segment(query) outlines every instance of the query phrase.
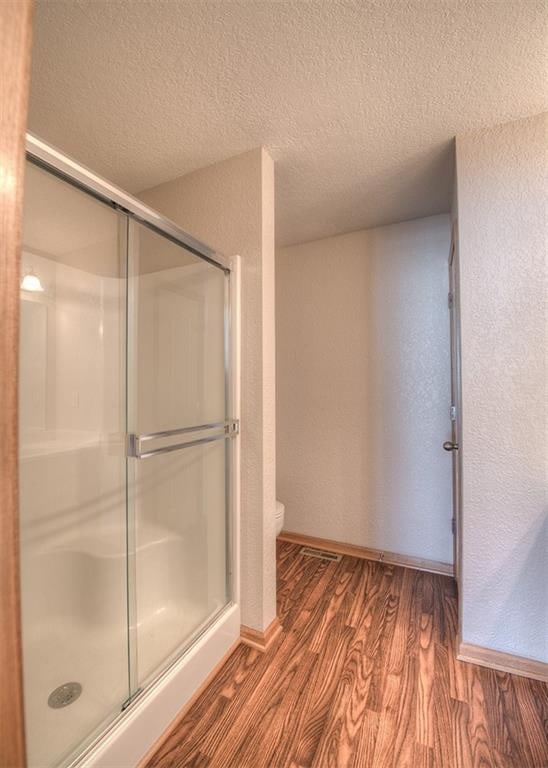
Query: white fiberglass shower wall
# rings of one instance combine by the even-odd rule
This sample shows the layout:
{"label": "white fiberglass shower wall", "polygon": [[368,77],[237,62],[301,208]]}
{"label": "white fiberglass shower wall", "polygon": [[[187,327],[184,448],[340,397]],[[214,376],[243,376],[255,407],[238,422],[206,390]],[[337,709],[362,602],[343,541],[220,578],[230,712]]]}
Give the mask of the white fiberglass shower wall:
{"label": "white fiberglass shower wall", "polygon": [[[228,353],[229,269],[204,259],[166,234],[29,161],[27,165],[22,266],[20,357],[20,499],[22,610],[26,729],[29,766],[69,765],[125,710],[139,706],[139,696],[206,631],[232,602],[230,511],[231,434]],[[183,690],[180,703],[192,693]]]}

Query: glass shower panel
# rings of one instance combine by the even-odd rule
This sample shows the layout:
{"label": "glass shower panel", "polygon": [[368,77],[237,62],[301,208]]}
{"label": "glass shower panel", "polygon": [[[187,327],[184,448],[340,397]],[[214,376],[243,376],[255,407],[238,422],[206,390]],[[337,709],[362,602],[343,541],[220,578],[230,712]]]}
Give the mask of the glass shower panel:
{"label": "glass shower panel", "polygon": [[126,379],[125,356],[127,217],[30,162],[26,165],[21,286],[20,379],[20,512],[24,689],[28,766],[54,766],[67,762],[117,714],[128,697],[127,563],[126,542]]}
{"label": "glass shower panel", "polygon": [[226,461],[225,299],[227,278],[223,270],[208,263],[150,229],[131,220],[129,256],[129,420],[135,458],[128,459],[135,556],[135,580],[132,597],[138,676],[131,689],[141,687],[181,651],[195,634],[227,601],[227,540]]}

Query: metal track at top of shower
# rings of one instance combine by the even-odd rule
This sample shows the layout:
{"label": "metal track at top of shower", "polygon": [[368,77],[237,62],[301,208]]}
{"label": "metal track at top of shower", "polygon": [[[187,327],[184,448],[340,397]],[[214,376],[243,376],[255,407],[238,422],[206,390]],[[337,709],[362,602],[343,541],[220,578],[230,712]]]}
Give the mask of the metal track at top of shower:
{"label": "metal track at top of shower", "polygon": [[26,136],[26,155],[28,160],[42,167],[76,187],[81,189],[98,199],[124,213],[191,252],[195,255],[226,272],[231,271],[231,262],[226,257],[195,238],[172,221],[141,201],[92,171],[27,131]]}

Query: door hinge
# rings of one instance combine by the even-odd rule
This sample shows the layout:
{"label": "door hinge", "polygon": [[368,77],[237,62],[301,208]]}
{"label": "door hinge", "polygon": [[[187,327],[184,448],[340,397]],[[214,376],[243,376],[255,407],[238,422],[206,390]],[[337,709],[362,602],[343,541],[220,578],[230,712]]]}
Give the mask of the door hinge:
{"label": "door hinge", "polygon": [[448,294],[448,305],[449,309],[452,309],[453,307],[453,294],[454,293],[450,292]]}
{"label": "door hinge", "polygon": [[454,517],[451,520],[451,527],[452,535],[455,535],[456,531],[456,521]]}
{"label": "door hinge", "polygon": [[455,405],[451,405],[450,408],[450,420],[455,423],[457,414],[457,409]]}

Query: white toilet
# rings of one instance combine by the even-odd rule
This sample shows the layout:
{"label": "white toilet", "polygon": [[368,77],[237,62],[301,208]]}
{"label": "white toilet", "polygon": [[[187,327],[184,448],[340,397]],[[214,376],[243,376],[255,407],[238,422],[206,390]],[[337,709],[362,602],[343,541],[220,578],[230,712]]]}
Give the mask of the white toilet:
{"label": "white toilet", "polygon": [[276,529],[276,536],[278,536],[283,529],[285,512],[285,508],[284,504],[277,500],[276,503],[275,515]]}

